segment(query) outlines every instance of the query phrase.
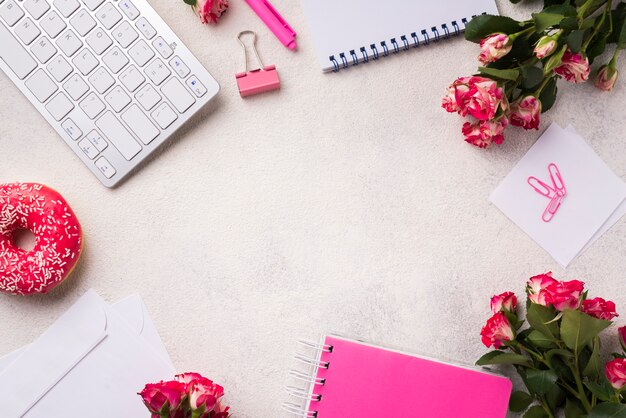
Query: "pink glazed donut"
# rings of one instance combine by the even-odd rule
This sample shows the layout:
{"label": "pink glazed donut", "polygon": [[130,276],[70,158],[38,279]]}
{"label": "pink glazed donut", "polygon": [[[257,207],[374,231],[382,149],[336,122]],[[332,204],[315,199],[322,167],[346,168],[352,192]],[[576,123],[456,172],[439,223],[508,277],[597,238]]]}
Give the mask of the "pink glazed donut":
{"label": "pink glazed donut", "polygon": [[[77,218],[63,197],[55,191],[43,185],[34,183],[13,183],[0,185],[0,292],[25,295],[37,293],[46,293],[55,287],[69,276],[79,259],[82,247],[82,236],[81,227]],[[18,247],[14,241],[14,232],[21,229],[29,229],[35,236],[35,244],[32,250],[27,251]]]}

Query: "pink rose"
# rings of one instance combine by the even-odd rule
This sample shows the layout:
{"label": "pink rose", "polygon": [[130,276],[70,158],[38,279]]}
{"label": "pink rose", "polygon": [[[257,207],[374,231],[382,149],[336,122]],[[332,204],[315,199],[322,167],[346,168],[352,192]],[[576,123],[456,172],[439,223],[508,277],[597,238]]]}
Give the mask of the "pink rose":
{"label": "pink rose", "polygon": [[607,301],[602,298],[597,297],[597,298],[585,300],[583,301],[581,306],[583,312],[591,316],[596,318],[605,320],[610,321],[614,318],[619,316],[616,312],[616,308],[615,303],[611,301]]}
{"label": "pink rose", "polygon": [[463,125],[462,132],[465,137],[465,141],[480,148],[486,148],[491,145],[491,143],[501,144],[504,139],[503,133],[508,123],[508,119],[504,116],[497,120],[488,120],[475,122],[473,123],[467,122]]}
{"label": "pink rose", "polygon": [[626,384],[626,359],[618,358],[606,363],[605,369],[605,373],[607,378],[613,387],[618,390],[622,389]]}
{"label": "pink rose", "polygon": [[560,75],[570,82],[577,83],[585,82],[588,78],[590,71],[589,61],[586,57],[579,53],[574,54],[568,49],[564,54],[561,60],[561,64],[554,69],[555,73]]}
{"label": "pink rose", "polygon": [[549,306],[549,301],[548,299],[549,295],[546,289],[549,285],[558,282],[552,276],[551,271],[546,273],[531,277],[527,283],[526,290],[527,295],[529,300],[533,303],[545,306]]}
{"label": "pink rose", "polygon": [[584,289],[584,283],[576,280],[566,282],[560,281],[551,284],[547,286],[546,291],[548,293],[547,300],[553,305],[556,310],[561,311],[568,309],[574,309],[578,308],[580,301],[580,297]]}
{"label": "pink rose", "polygon": [[190,406],[193,411],[204,408],[204,411],[208,412],[213,410],[218,402],[218,399],[222,397],[224,393],[223,388],[219,385],[215,384],[209,379],[204,378],[191,383],[189,390],[189,394]]}
{"label": "pink rose", "polygon": [[159,415],[171,411],[176,411],[179,406],[186,395],[185,392],[185,385],[176,381],[172,381],[162,382],[151,384],[147,384],[139,394],[142,398],[144,403],[149,411],[153,414]]}
{"label": "pink rose", "polygon": [[535,96],[527,96],[512,104],[510,117],[512,125],[522,127],[525,129],[538,129],[540,121],[541,103]]}
{"label": "pink rose", "polygon": [[197,0],[196,4],[195,9],[199,16],[203,24],[212,23],[216,23],[221,16],[229,7],[228,0]]}
{"label": "pink rose", "polygon": [[462,102],[464,96],[469,90],[468,84],[471,77],[461,77],[456,80],[448,87],[446,95],[442,98],[442,107],[447,111],[452,113],[456,112],[461,113],[462,110],[458,104],[457,99],[458,96]]}
{"label": "pink rose", "polygon": [[188,372],[180,374],[179,374],[175,376],[175,377],[178,382],[182,383],[187,387],[193,382],[204,378],[203,376],[197,373],[193,372]]}
{"label": "pink rose", "polygon": [[515,338],[515,334],[511,326],[503,312],[498,312],[488,320],[486,324],[481,331],[482,343],[488,348],[492,346],[496,349],[499,349],[506,341],[510,341]]}
{"label": "pink rose", "polygon": [[599,68],[594,85],[598,88],[602,90],[607,92],[612,90],[616,82],[618,77],[618,70],[610,65],[605,65]]}
{"label": "pink rose", "polygon": [[512,43],[507,35],[502,33],[498,33],[489,36],[481,41],[480,44],[481,51],[478,60],[484,65],[494,62],[501,58],[509,53],[512,47]]}
{"label": "pink rose", "polygon": [[622,349],[626,351],[626,326],[625,326],[618,328],[618,334],[620,343],[622,347]]}
{"label": "pink rose", "polygon": [[514,312],[517,306],[517,299],[514,293],[509,291],[510,292],[505,292],[499,295],[494,295],[491,299],[490,305],[493,314],[503,311]]}
{"label": "pink rose", "polygon": [[458,78],[452,85],[448,87],[447,92],[442,101],[442,107],[449,112],[457,112],[462,116],[469,114],[480,120],[486,120],[493,119],[499,109],[506,110],[507,106],[506,97],[502,88],[498,86],[496,81],[486,78],[478,76]]}
{"label": "pink rose", "polygon": [[543,36],[538,42],[534,50],[535,55],[538,59],[542,59],[554,53],[557,47],[557,41],[553,38],[549,36]]}

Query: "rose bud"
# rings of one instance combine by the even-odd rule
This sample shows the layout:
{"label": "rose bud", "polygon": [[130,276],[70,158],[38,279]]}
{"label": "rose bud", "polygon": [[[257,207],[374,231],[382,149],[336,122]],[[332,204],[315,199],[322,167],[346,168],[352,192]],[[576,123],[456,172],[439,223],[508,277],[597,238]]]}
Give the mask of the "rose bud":
{"label": "rose bud", "polygon": [[478,58],[481,63],[485,65],[496,61],[509,53],[512,47],[512,43],[508,35],[501,33],[495,33],[480,41],[481,52]]}
{"label": "rose bud", "polygon": [[581,305],[581,311],[595,318],[610,321],[614,318],[620,316],[615,312],[616,308],[615,303],[611,301],[607,301],[602,298],[597,297],[593,299],[584,300]]}
{"label": "rose bud", "polygon": [[554,53],[557,47],[557,43],[556,39],[550,36],[543,36],[538,42],[534,50],[535,55],[538,59],[542,59],[549,56]]}
{"label": "rose bud", "polygon": [[214,409],[218,401],[218,399],[222,397],[224,393],[223,387],[213,383],[210,379],[203,378],[195,381],[189,386],[189,397],[191,410],[194,411],[201,409],[205,412],[209,412]]}
{"label": "rose bud", "polygon": [[465,102],[464,97],[469,90],[468,84],[471,77],[461,77],[456,80],[448,87],[446,95],[442,99],[442,107],[447,111],[451,113],[457,112],[463,116],[466,114],[459,104]]}
{"label": "rose bud", "polygon": [[507,341],[512,341],[515,337],[515,333],[505,315],[503,312],[498,312],[488,320],[486,324],[482,329],[480,334],[481,334],[483,344],[488,348],[492,346],[496,349],[498,349]]}
{"label": "rose bud", "polygon": [[194,9],[200,18],[202,23],[206,24],[209,23],[217,23],[218,20],[222,15],[229,7],[228,0],[197,0]]}
{"label": "rose bud", "polygon": [[517,299],[514,293],[509,291],[510,292],[505,292],[499,295],[494,295],[491,299],[490,306],[493,314],[503,311],[510,312],[515,312],[517,305]]}
{"label": "rose bud", "polygon": [[511,105],[511,112],[510,116],[511,124],[515,126],[519,126],[525,129],[538,129],[540,121],[541,107],[541,102],[534,96],[527,96],[520,99]]}
{"label": "rose bud", "polygon": [[626,351],[626,326],[624,326],[619,328],[618,327],[618,332],[619,340],[623,350]]}
{"label": "rose bud", "polygon": [[569,49],[565,51],[561,60],[561,64],[554,69],[555,73],[562,76],[567,82],[578,83],[584,82],[589,78],[590,68],[588,58],[580,53],[572,53]]}
{"label": "rose bud", "polygon": [[180,405],[185,395],[185,385],[176,381],[162,382],[151,384],[147,384],[139,394],[142,398],[144,403],[149,411],[153,414],[157,414],[161,415],[177,409]]}
{"label": "rose bud", "polygon": [[618,71],[614,63],[614,59],[609,64],[601,67],[598,71],[594,85],[598,88],[604,91],[611,91],[615,85],[618,77]]}
{"label": "rose bud", "polygon": [[484,120],[473,123],[467,122],[463,125],[462,132],[465,137],[465,141],[480,148],[488,148],[492,143],[501,144],[504,139],[503,132],[508,123],[508,119],[503,116],[497,120]]}
{"label": "rose bud", "polygon": [[561,311],[568,309],[574,309],[578,308],[580,302],[580,298],[584,289],[584,283],[576,280],[565,282],[559,282],[553,283],[547,286],[546,291],[548,294],[546,298],[553,305],[556,310]]}
{"label": "rose bud", "polygon": [[606,363],[605,369],[605,373],[607,378],[613,387],[618,390],[622,389],[626,384],[626,359],[618,358]]}
{"label": "rose bud", "polygon": [[176,380],[181,383],[182,383],[187,387],[193,382],[204,378],[203,376],[197,373],[193,372],[188,372],[180,374],[179,374],[175,376]]}
{"label": "rose bud", "polygon": [[553,279],[551,271],[546,273],[531,277],[527,283],[526,290],[527,295],[529,300],[533,303],[538,304],[544,306],[548,306],[550,302],[547,300],[549,295],[545,288],[554,283],[557,283],[557,280]]}

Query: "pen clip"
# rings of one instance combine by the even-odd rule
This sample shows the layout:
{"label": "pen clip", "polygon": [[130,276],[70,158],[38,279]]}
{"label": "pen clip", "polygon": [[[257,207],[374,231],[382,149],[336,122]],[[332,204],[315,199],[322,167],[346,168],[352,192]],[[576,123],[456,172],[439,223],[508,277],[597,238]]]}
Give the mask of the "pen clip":
{"label": "pen clip", "polygon": [[297,34],[293,29],[273,6],[268,0],[264,0],[263,2],[270,12],[272,12],[274,15],[287,30],[289,30],[294,38]]}
{"label": "pen clip", "polygon": [[551,180],[556,191],[560,196],[566,196],[566,190],[560,171],[555,163],[550,163],[548,166],[548,172],[549,170]]}
{"label": "pen clip", "polygon": [[541,180],[533,176],[530,176],[527,181],[530,186],[538,193],[543,196],[550,198],[552,198],[558,194],[555,189],[554,189]]}

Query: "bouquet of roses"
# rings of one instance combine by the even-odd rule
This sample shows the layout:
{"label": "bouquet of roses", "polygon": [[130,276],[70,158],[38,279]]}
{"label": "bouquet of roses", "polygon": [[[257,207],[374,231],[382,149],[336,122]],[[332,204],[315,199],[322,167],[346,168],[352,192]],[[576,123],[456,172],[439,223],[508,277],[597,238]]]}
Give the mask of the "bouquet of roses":
{"label": "bouquet of roses", "polygon": [[[550,272],[530,278],[526,286],[527,299],[525,320],[518,315],[517,298],[511,291],[491,297],[491,309],[493,314],[481,331],[482,341],[485,346],[496,348],[476,361],[478,365],[502,364],[514,365],[528,391],[518,391],[511,394],[510,409],[515,412],[525,412],[524,418],[554,418],[561,409],[566,418],[626,418],[626,354],[614,352],[612,360],[604,363],[599,334],[611,325],[617,315],[614,303],[598,297],[589,299],[582,282],[575,280],[566,282],[555,280]],[[626,327],[621,327],[618,332],[623,349],[626,350]],[[525,321],[529,326],[522,330]]]}
{"label": "bouquet of roses", "polygon": [[223,405],[221,399],[224,393],[224,388],[197,373],[184,373],[175,376],[175,380],[157,383],[147,384],[139,394],[142,398],[145,405],[151,414],[151,418],[229,418],[229,407]]}
{"label": "bouquet of roses", "polygon": [[[544,0],[544,10],[533,14],[531,19],[522,22],[503,16],[483,15],[475,18],[466,26],[465,39],[480,44],[481,51],[478,58],[481,64],[476,75],[458,78],[449,86],[441,107],[449,112],[472,117],[473,121],[464,123],[462,131],[466,141],[483,149],[494,143],[499,144],[504,140],[503,132],[509,124],[527,129],[538,129],[541,113],[550,109],[556,100],[558,79],[563,78],[570,83],[581,83],[589,80],[590,66],[610,45],[614,52],[609,62],[599,67],[596,74],[595,85],[602,90],[609,91],[614,87],[618,76],[617,59],[621,51],[626,49],[626,2],[617,0]],[[515,4],[522,0],[510,0]]]}

